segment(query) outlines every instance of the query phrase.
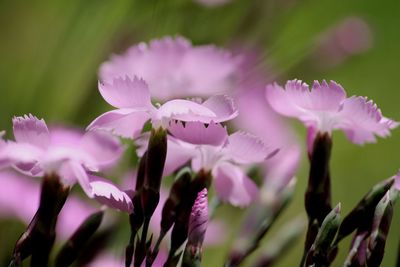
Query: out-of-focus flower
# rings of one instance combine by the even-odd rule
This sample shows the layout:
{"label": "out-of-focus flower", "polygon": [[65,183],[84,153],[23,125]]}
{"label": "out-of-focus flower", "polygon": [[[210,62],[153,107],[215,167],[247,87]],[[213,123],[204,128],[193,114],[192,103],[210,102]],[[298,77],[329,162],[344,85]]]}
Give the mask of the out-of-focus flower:
{"label": "out-of-focus flower", "polygon": [[199,121],[203,123],[218,122],[228,121],[238,115],[232,99],[230,97],[221,95],[212,97],[200,104],[196,102],[182,99],[174,99],[156,107],[151,103],[150,92],[146,82],[142,79],[125,77],[127,78],[115,78],[111,84],[99,83],[99,90],[106,101],[118,109],[107,112],[95,119],[88,127],[88,129],[98,129],[111,131],[118,135],[129,138],[136,138],[140,133],[145,122],[151,119],[153,126],[162,126],[166,128],[171,120],[190,121]]}
{"label": "out-of-focus flower", "polygon": [[341,63],[351,56],[364,53],[372,47],[373,38],[371,29],[366,21],[359,17],[348,17],[346,18],[323,34],[320,39],[315,52],[315,61],[317,61],[318,65],[323,67],[330,66],[328,67],[335,66]]}
{"label": "out-of-focus flower", "polygon": [[269,191],[276,196],[276,190],[280,190],[287,185],[294,176],[299,165],[301,152],[300,146],[293,130],[284,117],[273,110],[264,96],[265,92],[264,88],[257,85],[255,88],[245,88],[237,93],[235,97],[236,102],[240,111],[238,117],[234,119],[234,123],[237,127],[253,134],[262,139],[264,143],[271,144],[279,148],[279,153],[275,156],[262,164],[264,171],[264,181],[263,188]]}
{"label": "out-of-focus flower", "polygon": [[228,3],[232,0],[194,0],[195,2],[199,2],[198,3],[208,7],[214,7],[223,5]]}
{"label": "out-of-focus flower", "polygon": [[274,146],[279,148],[279,153],[269,160],[259,165],[262,169],[263,183],[262,188],[264,196],[267,190],[269,195],[274,197],[278,195],[277,192],[284,188],[294,176],[299,165],[301,151],[299,142],[297,137],[287,118],[279,114],[272,109],[265,97],[265,86],[271,78],[275,76],[272,64],[268,63],[268,58],[263,57],[259,48],[255,47],[244,49],[238,46],[235,53],[240,54],[242,58],[241,63],[237,71],[240,77],[239,82],[236,83],[233,94],[234,98],[239,110],[239,115],[232,121],[236,128],[253,134],[260,138],[265,144],[274,144]]}
{"label": "out-of-focus flower", "polygon": [[[166,167],[167,170],[171,171],[175,170],[184,163],[190,161],[194,171],[199,171],[202,169],[206,171],[211,171],[214,178],[214,184],[218,195],[221,200],[226,201],[236,206],[244,206],[248,204],[257,197],[258,190],[253,181],[249,178],[241,167],[244,166],[262,162],[277,152],[266,147],[262,141],[254,136],[243,132],[237,132],[228,136],[226,129],[222,125],[210,123],[207,127],[199,123],[188,123],[184,125],[178,122],[170,125],[170,131],[172,135],[179,136],[179,139],[173,137],[169,137]],[[174,160],[178,154],[179,160]],[[173,160],[168,160],[169,156]]]}
{"label": "out-of-focus flower", "polygon": [[[0,171],[0,216],[3,217],[17,218],[26,224],[28,224],[32,219],[39,205],[40,183],[27,178],[20,174],[10,171]],[[90,214],[94,213],[98,209],[75,197],[70,196],[67,200],[59,216],[57,227],[57,234],[64,240],[68,238]]]}
{"label": "out-of-focus flower", "polygon": [[99,74],[101,82],[108,84],[113,82],[115,78],[124,78],[127,76],[131,79],[138,77],[142,78],[148,83],[151,94],[155,99],[164,101],[175,98],[186,97],[207,97],[211,95],[223,94],[230,90],[236,78],[236,73],[237,67],[240,61],[240,57],[234,57],[228,52],[212,45],[192,46],[189,40],[182,37],[166,37],[161,39],[152,41],[148,44],[144,43],[140,43],[128,49],[125,54],[112,56],[111,60],[102,64],[100,68]]}
{"label": "out-of-focus flower", "polygon": [[[31,176],[42,176],[46,173],[56,172],[60,177],[63,183],[68,186],[71,186],[78,182],[84,191],[89,197],[99,199],[101,202],[120,209],[128,211],[132,208],[132,204],[129,198],[125,193],[120,191],[110,182],[89,175],[87,171],[99,171],[111,165],[119,158],[122,153],[122,148],[117,139],[104,132],[91,132],[84,134],[71,130],[58,128],[49,131],[45,122],[31,115],[21,117],[15,117],[13,120],[13,126],[15,141],[8,141],[0,150],[0,166],[12,166],[19,171]],[[105,197],[108,198],[108,202],[103,201]]]}
{"label": "out-of-focus flower", "polygon": [[329,84],[324,80],[321,84],[316,80],[310,90],[308,85],[299,80],[292,80],[287,82],[284,88],[276,84],[267,86],[266,95],[269,102],[273,109],[283,115],[296,118],[303,122],[308,127],[309,145],[309,151],[311,151],[312,142],[318,132],[331,134],[334,129],[342,129],[350,141],[357,144],[362,144],[376,141],[375,135],[382,137],[390,136],[390,130],[398,126],[398,123],[382,116],[380,109],[370,100],[365,97],[356,96],[346,97],[346,93],[340,85],[332,81]]}

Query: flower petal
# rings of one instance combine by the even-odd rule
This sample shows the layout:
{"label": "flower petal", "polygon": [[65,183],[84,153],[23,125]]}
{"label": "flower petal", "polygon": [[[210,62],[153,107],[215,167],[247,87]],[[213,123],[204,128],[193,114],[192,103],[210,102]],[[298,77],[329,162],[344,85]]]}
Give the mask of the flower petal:
{"label": "flower petal", "polygon": [[11,171],[0,171],[0,217],[11,216],[16,217],[24,222],[28,224],[34,215],[37,209],[39,204],[40,184],[33,180]]}
{"label": "flower petal", "polygon": [[211,123],[206,125],[200,122],[190,122],[182,123],[178,121],[174,122],[171,122],[169,128],[169,132],[176,138],[189,143],[198,145],[205,144],[217,146],[224,144],[228,136],[226,127],[216,123]]}
{"label": "flower petal", "polygon": [[117,161],[120,157],[122,155],[123,149],[118,139],[111,135],[107,132],[99,131],[89,131],[82,137],[81,142],[81,147],[86,153],[90,154],[93,159],[95,159],[96,165],[101,168],[102,167],[107,167],[111,165]]}
{"label": "flower petal", "polygon": [[106,101],[113,106],[117,108],[136,108],[147,107],[151,106],[150,93],[147,85],[145,81],[136,77],[132,79],[126,76],[125,78],[119,77],[113,79],[112,83],[103,82],[99,82],[99,90],[101,94]]}
{"label": "flower petal", "polygon": [[340,122],[338,123],[337,128],[343,129],[347,136],[353,143],[360,144],[376,141],[375,135],[382,137],[390,136],[390,130],[398,126],[398,123],[384,117],[382,115],[380,110],[375,103],[365,97],[360,97],[352,96],[344,101],[342,110],[339,113]]}
{"label": "flower petal", "polygon": [[178,36],[177,38],[168,37],[152,41],[148,44],[144,43],[140,43],[129,48],[125,54],[121,55],[114,55],[111,60],[102,64],[100,68],[100,76],[102,81],[111,81],[116,77],[122,77],[129,76],[131,79],[135,76],[144,78],[149,85],[152,97],[161,100],[166,100],[175,97],[180,97],[185,88],[187,88],[187,84],[184,78],[181,74],[181,62],[187,50],[191,48],[191,43],[186,39]]}
{"label": "flower petal", "polygon": [[186,144],[169,136],[168,137],[167,152],[166,161],[164,167],[163,177],[171,174],[190,161],[197,152],[192,144]]}
{"label": "flower petal", "polygon": [[13,117],[13,129],[15,140],[19,143],[27,143],[45,149],[49,146],[50,141],[50,137],[48,129],[46,123],[42,118],[41,120],[30,114],[22,117]]}
{"label": "flower petal", "polygon": [[226,93],[232,89],[239,75],[239,65],[241,62],[241,57],[236,57],[226,50],[217,47],[213,45],[205,45],[194,47],[187,51],[182,61],[181,72],[183,77],[186,77],[190,84],[187,88],[186,92],[182,92],[182,96],[193,96],[206,97],[213,95]]}
{"label": "flower petal", "polygon": [[102,130],[109,131],[117,135],[127,138],[136,138],[140,133],[145,123],[150,117],[146,110],[140,109],[120,109],[116,110],[113,110],[105,113],[96,118],[87,128],[90,130]]}
{"label": "flower petal", "polygon": [[70,160],[63,163],[60,167],[58,172],[61,177],[63,183],[71,186],[78,182],[85,193],[85,194],[91,198],[95,197],[94,196],[92,190],[92,188],[89,181],[89,177],[88,175],[82,166],[78,163]]}
{"label": "flower petal", "polygon": [[276,153],[277,151],[269,149],[267,147],[262,140],[255,136],[248,133],[240,132],[235,132],[228,137],[228,141],[224,149],[224,154],[229,158],[240,164],[252,164],[264,161],[271,155]]}
{"label": "flower petal", "polygon": [[217,194],[220,199],[229,203],[235,206],[247,206],[258,197],[258,189],[255,183],[238,167],[228,163],[221,163],[213,170],[213,174],[215,178],[214,183]]}
{"label": "flower petal", "polygon": [[119,189],[110,181],[100,177],[92,175],[90,175],[90,185],[92,189],[92,193],[95,199],[101,203],[110,207],[126,212],[131,213],[133,210],[133,205],[131,200],[127,194],[123,191]]}
{"label": "flower petal", "polygon": [[233,98],[230,97],[225,95],[216,95],[218,96],[213,96],[207,99],[202,105],[208,108],[214,112],[217,118],[213,120],[215,123],[227,121],[237,117],[238,113],[238,110],[233,99]]}
{"label": "flower petal", "polygon": [[[346,98],[346,94],[343,88],[332,80],[329,84],[324,80],[320,85],[316,80],[310,92],[308,85],[299,80],[291,80],[286,83],[285,88],[275,84],[267,86],[266,92],[266,96],[272,108],[279,113],[285,116],[297,118],[305,123],[317,125],[317,124],[321,124],[325,127],[326,122],[323,120],[329,119],[329,112],[333,112],[335,114],[340,110],[342,101]],[[326,116],[328,112],[328,119]]]}
{"label": "flower petal", "polygon": [[[18,170],[25,173],[30,173],[30,171],[42,157],[44,152],[42,149],[34,145],[27,143],[17,143],[10,141],[6,142],[5,146],[0,149],[0,168],[9,167],[13,165],[16,165]],[[21,170],[17,167],[21,165]]]}
{"label": "flower petal", "polygon": [[216,115],[213,111],[206,107],[202,105],[192,101],[180,99],[176,99],[165,102],[159,109],[158,108],[155,118],[159,120],[170,119],[184,121],[199,121],[204,123],[208,123],[217,119]]}

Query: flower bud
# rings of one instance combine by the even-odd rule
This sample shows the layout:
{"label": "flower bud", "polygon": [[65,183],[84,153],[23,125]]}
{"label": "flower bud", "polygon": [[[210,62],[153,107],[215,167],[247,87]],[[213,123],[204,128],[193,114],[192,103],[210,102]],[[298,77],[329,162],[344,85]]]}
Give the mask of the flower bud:
{"label": "flower bud", "polygon": [[203,170],[200,170],[196,175],[190,185],[190,189],[188,195],[185,194],[185,199],[183,199],[181,208],[179,208],[175,223],[172,230],[171,237],[171,246],[167,262],[169,263],[175,255],[176,250],[184,243],[188,236],[189,222],[190,217],[192,209],[198,194],[200,192],[205,188],[209,188],[211,181],[211,173]]}
{"label": "flower bud", "polygon": [[353,239],[348,256],[346,258],[344,265],[344,267],[365,266],[366,266],[366,258],[367,240],[367,236],[368,232],[361,232],[357,231],[357,232]]}
{"label": "flower bud", "polygon": [[192,211],[190,216],[189,225],[188,240],[188,244],[192,245],[201,246],[203,242],[207,227],[208,221],[208,208],[207,189],[205,188],[200,192],[199,192],[192,208]]}
{"label": "flower bud", "polygon": [[207,228],[208,220],[208,208],[207,189],[205,188],[200,192],[199,192],[196,199],[192,209],[189,222],[188,241],[186,245],[184,254],[183,258],[183,262],[182,266],[200,266],[202,250],[202,245]]}
{"label": "flower bud", "polygon": [[340,202],[324,219],[320,228],[313,244],[310,250],[306,260],[307,266],[314,264],[317,266],[328,266],[330,261],[329,256],[329,252],[331,251],[332,247],[333,240],[336,234],[339,227],[340,221],[340,215],[341,207]]}
{"label": "flower bud", "polygon": [[93,214],[86,219],[74,233],[68,241],[64,245],[57,256],[55,266],[62,267],[66,267],[71,265],[75,260],[87,242],[97,230],[101,223],[104,214],[103,210]]}
{"label": "flower bud", "polygon": [[375,208],[378,203],[390,188],[395,180],[392,179],[388,179],[375,185],[361,200],[353,209],[343,220],[338,231],[338,235],[335,241],[336,244],[345,237],[358,228],[362,231],[369,231],[371,226],[372,219],[374,215]]}
{"label": "flower bud", "polygon": [[367,266],[372,267],[377,267],[381,264],[384,254],[386,241],[390,227],[393,214],[393,206],[395,201],[397,197],[396,192],[388,191],[385,195],[380,201],[376,207],[373,221],[372,230],[369,240],[367,254]]}

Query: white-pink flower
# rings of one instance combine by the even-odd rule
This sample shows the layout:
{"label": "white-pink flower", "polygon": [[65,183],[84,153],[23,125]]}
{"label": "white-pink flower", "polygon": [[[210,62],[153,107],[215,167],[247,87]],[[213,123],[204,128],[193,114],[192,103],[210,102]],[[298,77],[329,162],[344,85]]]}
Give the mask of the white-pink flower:
{"label": "white-pink flower", "polygon": [[214,185],[219,198],[236,206],[246,206],[256,199],[258,194],[258,189],[254,182],[247,175],[244,168],[250,165],[262,162],[277,152],[266,147],[262,141],[253,135],[241,132],[236,132],[230,135],[227,134],[226,128],[218,124],[212,123],[206,127],[200,123],[188,123],[184,125],[180,122],[171,124],[170,129],[171,134],[179,138],[170,136],[168,142],[168,149],[164,175],[171,172],[182,166],[186,162],[191,162],[192,170],[197,171],[204,170],[211,171],[214,179]]}
{"label": "white-pink flower", "polygon": [[227,121],[237,116],[237,110],[231,98],[227,96],[221,95],[211,97],[202,103],[188,100],[176,99],[168,101],[161,105],[152,105],[149,88],[146,82],[142,79],[125,77],[126,78],[115,78],[111,84],[99,82],[99,88],[100,92],[106,101],[117,109],[104,113],[94,120],[87,128],[91,130],[105,130],[110,131],[120,136],[130,138],[136,138],[141,132],[146,121],[151,120],[153,127],[161,126],[166,128],[171,120],[177,120],[185,122],[194,121],[198,121],[204,123]]}
{"label": "white-pink flower", "polygon": [[149,44],[144,43],[140,43],[130,48],[122,55],[113,55],[109,61],[102,64],[100,68],[99,75],[102,82],[110,84],[116,78],[124,78],[127,76],[131,78],[140,77],[144,79],[149,85],[152,97],[163,101],[175,98],[188,97],[206,97],[217,94],[224,94],[231,89],[237,77],[236,71],[241,60],[240,57],[234,57],[229,52],[211,45],[192,46],[189,40],[179,36],[175,38],[169,37],[151,41]]}
{"label": "white-pink flower", "polygon": [[383,117],[379,108],[370,100],[365,97],[357,96],[347,97],[343,87],[331,80],[329,84],[324,80],[321,84],[316,80],[310,90],[308,85],[299,80],[292,80],[287,82],[284,88],[276,84],[267,86],[266,93],[267,98],[272,108],[282,115],[296,118],[303,122],[309,129],[309,135],[312,139],[317,132],[327,133],[331,134],[332,130],[339,129],[343,130],[350,141],[357,144],[362,144],[376,141],[375,136],[385,137],[390,135],[390,130],[398,126],[398,123],[390,119]]}
{"label": "white-pink flower", "polygon": [[71,186],[78,182],[88,197],[101,199],[107,197],[109,202],[101,201],[103,203],[122,210],[129,211],[132,209],[132,204],[128,196],[123,192],[119,190],[110,182],[101,180],[87,172],[97,172],[104,169],[115,163],[122,153],[122,148],[119,142],[116,138],[105,132],[90,132],[83,134],[75,130],[61,128],[57,128],[49,130],[43,119],[40,120],[32,115],[26,115],[22,117],[15,117],[13,120],[13,129],[15,141],[8,141],[0,147],[0,166],[5,167],[12,166],[17,170],[25,174],[32,176],[41,176],[54,172],[58,174],[65,185]]}

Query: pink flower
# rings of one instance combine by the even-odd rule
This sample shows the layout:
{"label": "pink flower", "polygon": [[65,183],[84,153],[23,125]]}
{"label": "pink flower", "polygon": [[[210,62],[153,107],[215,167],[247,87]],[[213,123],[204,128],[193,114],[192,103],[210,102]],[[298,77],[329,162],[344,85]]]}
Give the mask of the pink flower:
{"label": "pink flower", "polygon": [[[39,205],[40,187],[40,183],[38,182],[11,171],[0,171],[0,217],[12,217],[17,218],[26,224],[29,224],[33,217]],[[70,237],[73,233],[86,218],[97,210],[96,208],[75,197],[70,196],[67,200],[61,212],[60,213],[57,225],[57,233],[64,240]]]}
{"label": "pink flower", "polygon": [[211,171],[214,178],[214,184],[219,198],[236,206],[243,206],[247,205],[257,197],[258,190],[255,184],[246,174],[242,167],[261,162],[275,154],[276,150],[272,151],[266,147],[262,141],[252,135],[241,132],[237,132],[228,136],[225,128],[221,125],[212,123],[206,127],[198,123],[188,123],[184,126],[180,122],[170,125],[170,131],[173,136],[179,137],[179,139],[170,136],[168,143],[168,150],[165,170],[173,171],[180,167],[186,162],[191,161],[192,168],[195,172],[203,169],[207,171]]}
{"label": "pink flower", "polygon": [[208,7],[214,7],[221,6],[230,2],[232,0],[194,0],[195,2],[199,2],[198,3]]}
{"label": "pink flower", "polygon": [[336,129],[342,129],[345,133],[349,140],[356,144],[362,144],[376,141],[375,135],[382,137],[390,136],[390,130],[398,126],[398,123],[382,116],[380,109],[370,100],[365,97],[355,96],[347,97],[343,88],[332,80],[329,84],[324,80],[321,84],[317,81],[315,81],[310,91],[307,84],[299,80],[292,80],[287,82],[284,88],[276,84],[267,86],[266,95],[269,102],[273,109],[282,115],[296,118],[303,122],[309,129],[309,139],[313,140],[313,138],[317,132],[330,133]]}
{"label": "pink flower", "polygon": [[333,67],[343,62],[351,56],[364,53],[373,47],[373,33],[371,28],[363,18],[354,16],[345,18],[322,35],[317,45],[314,57],[318,67]]}
{"label": "pink flower", "polygon": [[158,100],[166,100],[183,97],[205,97],[207,96],[226,93],[232,86],[236,78],[236,71],[237,67],[240,62],[240,58],[234,57],[228,52],[212,45],[192,46],[189,40],[179,36],[175,38],[169,37],[151,41],[149,44],[144,43],[140,43],[128,49],[125,54],[112,56],[111,60],[102,64],[99,74],[101,81],[107,84],[112,84],[115,78],[124,78],[127,76],[132,80],[136,77],[141,77],[149,84],[149,88],[152,96]]}
{"label": "pink flower", "polygon": [[287,119],[273,110],[264,96],[265,92],[264,85],[262,86],[257,83],[254,88],[245,88],[237,93],[235,97],[236,102],[240,111],[239,115],[234,119],[234,123],[238,128],[256,135],[265,143],[270,144],[274,144],[275,147],[279,147],[279,153],[269,160],[265,161],[262,165],[264,172],[264,181],[263,188],[267,190],[278,191],[285,187],[294,176],[299,166],[301,151],[298,139],[292,128],[288,123]]}
{"label": "pink flower", "polygon": [[99,89],[104,99],[110,104],[117,108],[98,117],[87,128],[93,130],[97,129],[111,131],[118,135],[129,138],[136,138],[140,133],[143,127],[144,123],[150,119],[155,127],[161,126],[166,128],[171,120],[178,120],[186,122],[191,121],[199,121],[203,123],[218,122],[228,121],[238,115],[232,99],[226,96],[214,96],[205,101],[201,104],[193,101],[178,99],[168,101],[162,105],[154,106],[151,102],[149,89],[145,81],[135,77],[132,79],[127,77],[114,79],[111,84],[105,83],[99,83]]}
{"label": "pink flower", "polygon": [[56,172],[61,178],[63,183],[70,186],[78,182],[84,191],[89,197],[101,199],[105,197],[109,199],[108,205],[122,210],[129,211],[133,208],[129,198],[124,192],[120,191],[110,182],[103,181],[90,175],[86,172],[91,171],[97,172],[115,163],[122,153],[122,149],[117,139],[104,132],[90,132],[83,134],[73,130],[56,128],[50,132],[47,126],[43,119],[41,121],[34,116],[30,115],[22,117],[15,117],[13,120],[13,126],[15,141],[9,141],[0,148],[0,166],[12,166],[19,171],[31,176],[42,176],[47,173]]}

